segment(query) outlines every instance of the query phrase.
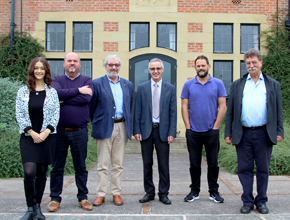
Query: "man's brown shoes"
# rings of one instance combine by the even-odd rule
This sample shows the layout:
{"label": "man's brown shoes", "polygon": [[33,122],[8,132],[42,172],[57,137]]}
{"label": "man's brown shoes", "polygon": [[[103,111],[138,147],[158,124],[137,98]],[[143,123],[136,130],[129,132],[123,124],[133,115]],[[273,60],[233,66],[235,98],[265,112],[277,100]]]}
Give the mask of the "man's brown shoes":
{"label": "man's brown shoes", "polygon": [[123,205],[123,201],[120,195],[119,194],[115,194],[113,197],[114,204],[118,206],[119,206]]}
{"label": "man's brown shoes", "polygon": [[85,199],[78,203],[79,206],[85,210],[91,211],[92,209],[92,205],[88,202],[89,201]]}
{"label": "man's brown shoes", "polygon": [[54,212],[57,211],[60,206],[60,203],[56,201],[51,201],[48,207],[48,211],[50,212]]}
{"label": "man's brown shoes", "polygon": [[103,205],[101,204],[105,202],[105,197],[99,196],[94,200],[93,204],[94,206],[98,206]]}

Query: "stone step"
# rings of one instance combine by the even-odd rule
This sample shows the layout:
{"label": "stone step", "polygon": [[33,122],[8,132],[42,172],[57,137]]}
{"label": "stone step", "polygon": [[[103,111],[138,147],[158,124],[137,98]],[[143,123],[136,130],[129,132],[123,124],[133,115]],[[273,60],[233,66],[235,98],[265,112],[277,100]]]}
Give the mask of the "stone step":
{"label": "stone step", "polygon": [[[170,154],[187,154],[188,152],[187,148],[186,139],[185,137],[177,137],[174,141],[174,142],[170,144]],[[125,150],[125,154],[141,154],[141,146],[139,141],[138,141],[133,137],[132,136],[132,140],[128,142]],[[155,149],[154,152],[155,154]]]}

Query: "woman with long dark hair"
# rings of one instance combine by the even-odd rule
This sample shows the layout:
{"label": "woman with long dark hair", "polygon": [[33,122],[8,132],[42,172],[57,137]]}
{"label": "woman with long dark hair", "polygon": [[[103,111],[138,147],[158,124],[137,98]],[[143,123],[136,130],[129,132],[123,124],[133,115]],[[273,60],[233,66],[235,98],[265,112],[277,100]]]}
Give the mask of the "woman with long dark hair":
{"label": "woman with long dark hair", "polygon": [[50,67],[46,59],[38,57],[33,59],[30,63],[28,70],[27,82],[25,86],[21,87],[18,91],[16,101],[16,118],[20,128],[19,134],[21,134],[20,143],[21,156],[24,170],[24,186],[26,201],[28,208],[28,210],[21,220],[45,219],[45,216],[41,213],[40,205],[45,187],[46,183],[46,174],[48,165],[54,163],[55,149],[55,140],[56,128],[59,118],[59,101],[57,93],[55,89],[51,87],[52,78],[51,76]]}

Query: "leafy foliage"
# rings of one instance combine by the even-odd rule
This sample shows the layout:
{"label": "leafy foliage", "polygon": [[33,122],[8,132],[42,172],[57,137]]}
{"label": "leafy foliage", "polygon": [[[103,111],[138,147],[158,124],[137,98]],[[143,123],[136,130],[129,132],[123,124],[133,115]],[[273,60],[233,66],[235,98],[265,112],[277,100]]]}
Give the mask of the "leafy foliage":
{"label": "leafy foliage", "polygon": [[[23,170],[19,144],[20,138],[19,129],[15,117],[15,101],[18,89],[23,85],[22,83],[17,81],[13,82],[7,78],[4,79],[0,78],[0,112],[1,110],[0,119],[0,178],[14,178],[23,177]],[[97,154],[96,143],[92,137],[89,137],[88,148],[88,154],[86,162],[88,168],[95,164],[97,161]],[[74,174],[74,170],[73,161],[70,153],[69,153],[66,161],[65,172],[64,170],[65,175],[69,175]],[[52,166],[50,166],[47,174],[49,177]],[[89,123],[89,133],[91,133],[91,126]]]}
{"label": "leafy foliage", "polygon": [[29,63],[33,58],[41,56],[44,57],[42,53],[44,51],[44,47],[34,38],[30,35],[26,33],[21,36],[19,32],[15,32],[13,46],[13,56],[10,55],[10,34],[0,37],[0,77],[3,78],[8,77],[12,79],[17,80],[24,82],[26,81],[26,75]]}
{"label": "leafy foliage", "polygon": [[0,118],[0,125],[4,128],[16,128],[17,124],[15,116],[15,101],[18,89],[23,85],[22,83],[17,81],[13,82],[14,81],[9,80],[9,78],[0,78],[0,113],[1,111]]}
{"label": "leafy foliage", "polygon": [[[273,150],[271,160],[269,173],[272,175],[289,175],[290,173],[290,125],[286,123],[284,123],[284,140],[273,147]],[[229,145],[227,145],[223,139],[223,137],[224,125],[222,125],[220,129],[221,133],[220,136],[220,140],[221,146],[219,154],[219,166],[223,166],[225,170],[232,173],[237,173],[237,159],[236,150],[235,146]]]}
{"label": "leafy foliage", "polygon": [[[15,178],[24,177],[21,157],[19,143],[20,139],[20,135],[17,130],[4,128],[3,126],[0,126],[0,144],[1,142],[0,149],[0,178]],[[86,162],[87,169],[88,169],[97,163],[97,149],[95,140],[91,137],[89,137],[88,146],[88,150]],[[70,153],[68,153],[64,173],[66,175],[72,175],[75,173],[72,158]],[[50,176],[50,172],[52,169],[52,165],[50,165],[46,175]],[[89,133],[91,133],[91,130],[89,125]]]}
{"label": "leafy foliage", "polygon": [[286,120],[290,120],[290,114],[289,110],[290,106],[290,58],[289,60],[290,54],[290,47],[289,28],[285,26],[286,18],[278,18],[278,25],[276,21],[277,17],[276,15],[275,18],[276,26],[272,26],[269,30],[263,32],[261,36],[266,39],[262,42],[262,46],[267,49],[267,55],[263,56],[263,63],[262,70],[265,74],[270,76],[280,82],[282,92],[283,102],[283,114]]}
{"label": "leafy foliage", "polygon": [[23,171],[20,152],[19,146],[20,136],[17,129],[9,129],[5,128],[2,126],[0,126],[0,144],[1,142],[0,149],[0,178],[19,177],[23,177]]}

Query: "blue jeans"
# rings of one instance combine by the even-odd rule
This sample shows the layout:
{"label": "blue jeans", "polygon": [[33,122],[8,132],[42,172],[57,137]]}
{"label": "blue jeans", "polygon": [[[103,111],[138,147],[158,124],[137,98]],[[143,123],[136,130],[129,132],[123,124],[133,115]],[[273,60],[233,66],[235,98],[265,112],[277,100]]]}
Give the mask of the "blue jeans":
{"label": "blue jeans", "polygon": [[87,183],[88,173],[85,162],[87,156],[88,128],[83,128],[75,131],[66,131],[57,129],[56,143],[56,154],[53,169],[51,172],[50,189],[51,192],[50,196],[52,201],[56,201],[61,202],[60,194],[62,193],[64,169],[69,146],[71,147],[71,151],[75,172],[75,176],[76,184],[78,188],[78,192],[77,197],[80,202],[84,199],[87,199],[88,190],[86,185]]}

